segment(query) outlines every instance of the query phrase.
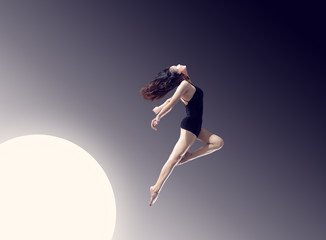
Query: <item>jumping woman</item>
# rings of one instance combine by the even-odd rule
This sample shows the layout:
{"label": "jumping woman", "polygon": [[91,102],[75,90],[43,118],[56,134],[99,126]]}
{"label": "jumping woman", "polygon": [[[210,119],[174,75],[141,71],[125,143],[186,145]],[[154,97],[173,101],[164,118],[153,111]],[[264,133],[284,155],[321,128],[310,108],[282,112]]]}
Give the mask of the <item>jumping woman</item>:
{"label": "jumping woman", "polygon": [[[176,90],[172,97],[168,99],[161,105],[154,108],[153,110],[156,116],[151,123],[151,128],[156,131],[156,127],[160,121],[162,117],[172,110],[179,100],[181,100],[185,106],[187,116],[181,122],[180,136],[172,152],[163,167],[156,183],[150,187],[150,206],[155,203],[162,188],[175,166],[179,166],[197,158],[211,153],[222,148],[224,144],[224,142],[222,138],[202,128],[203,102],[203,91],[192,83],[187,72],[186,66],[178,64],[177,66],[172,66],[163,70],[147,85],[140,90],[141,95],[147,100],[153,101],[161,99],[170,91],[176,88]],[[192,152],[188,152],[189,149],[196,140],[203,141],[204,145]]]}

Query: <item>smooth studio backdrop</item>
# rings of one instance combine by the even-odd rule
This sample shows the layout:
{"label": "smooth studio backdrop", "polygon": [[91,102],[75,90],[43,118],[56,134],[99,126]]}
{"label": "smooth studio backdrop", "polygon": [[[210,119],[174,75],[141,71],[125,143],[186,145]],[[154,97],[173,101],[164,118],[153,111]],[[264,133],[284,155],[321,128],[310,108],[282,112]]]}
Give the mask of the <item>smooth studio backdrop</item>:
{"label": "smooth studio backdrop", "polygon": [[[233,1],[19,1],[0,1],[0,142],[26,134],[46,134],[61,137],[77,144],[90,153],[104,169],[111,183],[116,198],[117,220],[113,240],[144,239],[291,240],[322,239],[325,234],[325,166],[324,162],[325,108],[324,88],[321,81],[325,79],[325,57],[324,14],[317,0],[304,3],[277,1],[262,3]],[[149,187],[155,182],[179,135],[179,125],[186,112],[181,102],[161,120],[156,133],[150,127],[155,105],[140,98],[139,89],[146,84],[163,68],[178,63],[187,65],[192,82],[203,89],[205,95],[203,127],[223,138],[226,144],[220,151],[175,169],[165,185],[156,204],[150,208],[148,204],[150,198]]]}

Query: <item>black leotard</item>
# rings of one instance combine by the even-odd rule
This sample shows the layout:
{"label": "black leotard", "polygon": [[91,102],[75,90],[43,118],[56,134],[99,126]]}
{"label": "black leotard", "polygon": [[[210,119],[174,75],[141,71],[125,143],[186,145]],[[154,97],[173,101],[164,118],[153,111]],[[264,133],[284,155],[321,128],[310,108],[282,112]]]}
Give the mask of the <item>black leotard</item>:
{"label": "black leotard", "polygon": [[200,133],[202,124],[203,108],[203,91],[198,87],[189,82],[191,84],[196,88],[196,90],[193,96],[189,101],[187,105],[185,105],[187,116],[182,120],[181,124],[181,128],[182,128],[189,131],[193,133],[198,137],[199,133]]}

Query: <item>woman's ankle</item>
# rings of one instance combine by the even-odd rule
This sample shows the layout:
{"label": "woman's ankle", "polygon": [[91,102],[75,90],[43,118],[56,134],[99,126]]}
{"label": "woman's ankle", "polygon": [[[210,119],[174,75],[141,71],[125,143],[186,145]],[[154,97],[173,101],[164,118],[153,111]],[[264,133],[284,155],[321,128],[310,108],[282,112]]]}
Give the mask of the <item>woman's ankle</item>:
{"label": "woman's ankle", "polygon": [[160,189],[160,188],[155,185],[153,185],[152,187],[151,185],[151,189],[154,193],[158,193]]}

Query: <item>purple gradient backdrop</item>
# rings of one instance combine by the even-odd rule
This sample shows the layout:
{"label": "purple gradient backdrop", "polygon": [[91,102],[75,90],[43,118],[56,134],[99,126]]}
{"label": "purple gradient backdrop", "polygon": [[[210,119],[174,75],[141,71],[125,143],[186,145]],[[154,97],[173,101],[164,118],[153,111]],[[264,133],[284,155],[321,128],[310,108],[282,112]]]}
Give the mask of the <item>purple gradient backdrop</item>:
{"label": "purple gradient backdrop", "polygon": [[[117,221],[114,238],[118,240],[143,239],[159,239],[289,240],[324,239],[326,218],[325,173],[325,100],[322,82],[325,78],[325,57],[324,14],[318,2],[310,1],[304,4],[285,2],[255,3],[199,1],[192,3],[185,1],[148,1],[142,2],[88,1],[0,1],[0,78],[1,142],[24,134],[50,134],[70,140],[87,150],[102,166],[110,179],[117,202]],[[179,124],[186,112],[180,102],[160,123],[158,133],[149,128],[154,115],[151,111],[155,105],[142,100],[138,90],[148,82],[163,68],[177,63],[186,64],[192,81],[203,89],[205,96],[204,127],[222,137],[226,145],[220,151],[177,168],[166,183],[158,201],[152,208],[148,207],[149,188],[156,180],[160,170],[170,153],[179,135]]]}

